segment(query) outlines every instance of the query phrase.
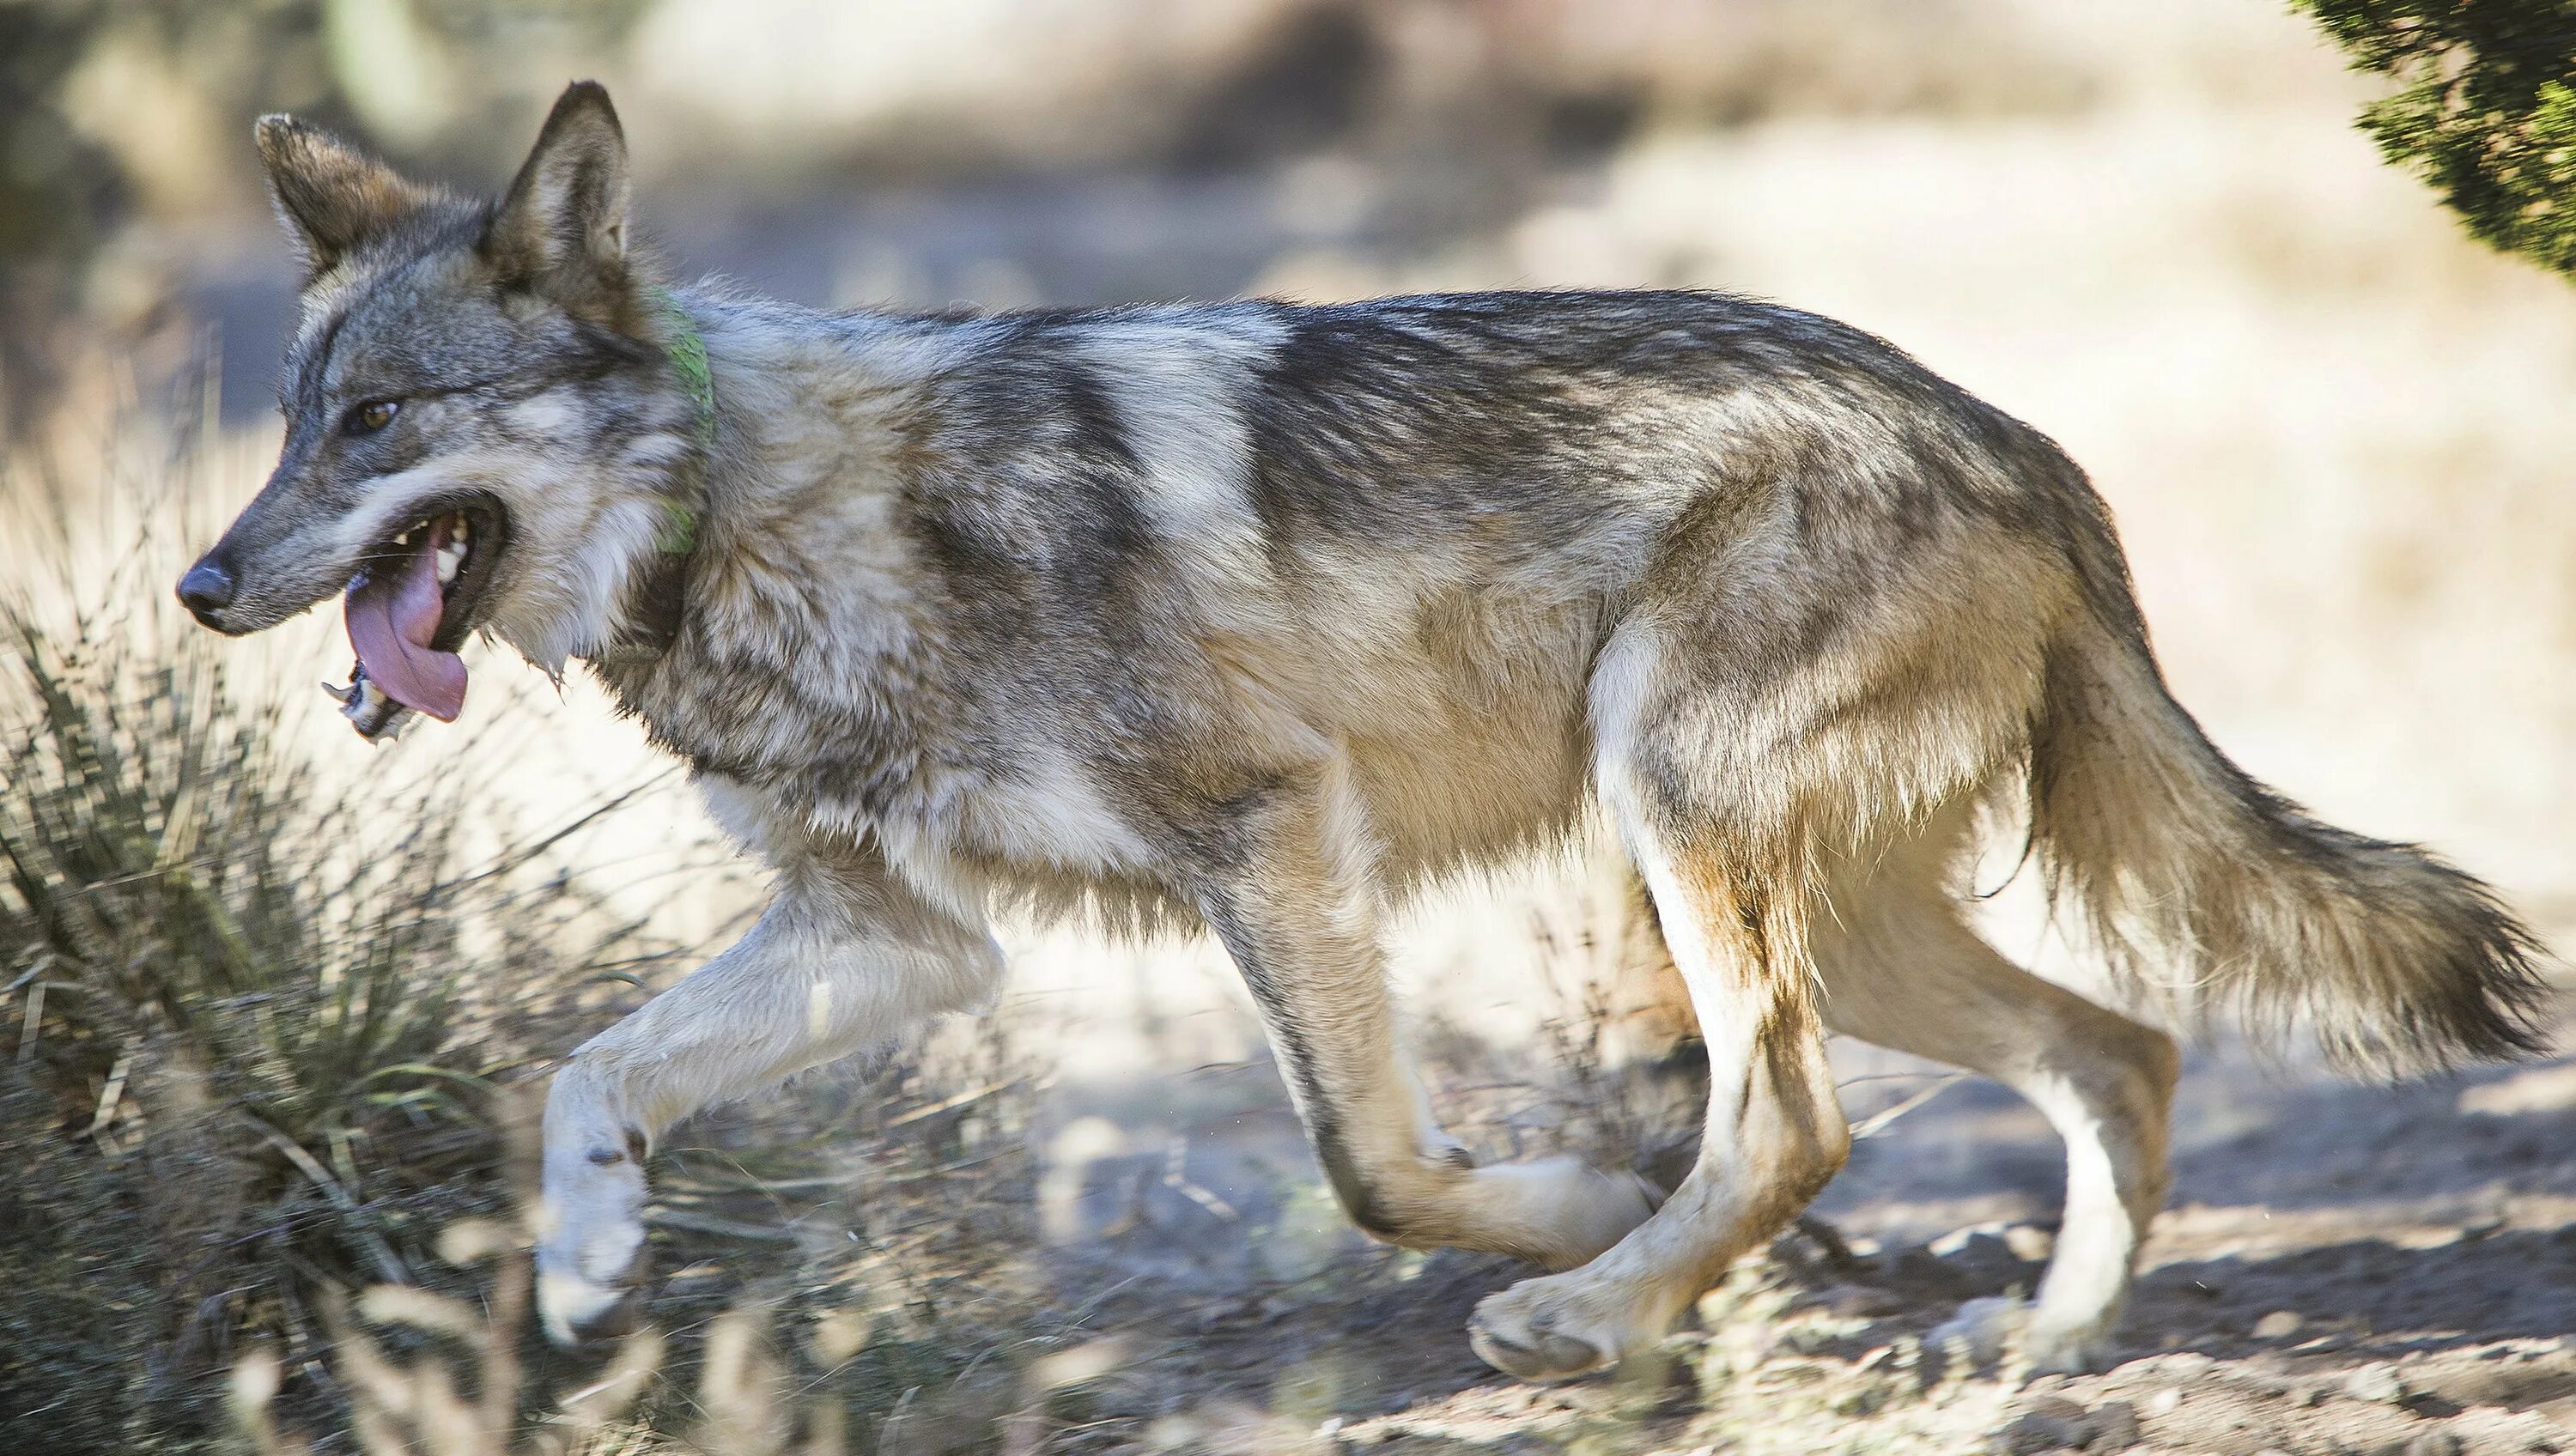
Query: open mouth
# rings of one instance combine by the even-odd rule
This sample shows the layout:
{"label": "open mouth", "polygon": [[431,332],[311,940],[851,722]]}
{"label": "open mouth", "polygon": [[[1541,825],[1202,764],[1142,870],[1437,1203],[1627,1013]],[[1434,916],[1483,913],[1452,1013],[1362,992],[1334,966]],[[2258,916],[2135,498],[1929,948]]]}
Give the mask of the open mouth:
{"label": "open mouth", "polygon": [[345,591],[346,630],[358,658],[346,688],[329,688],[361,736],[374,741],[393,730],[410,711],[451,722],[462,708],[467,674],[457,650],[478,624],[478,614],[507,545],[508,519],[498,502],[480,493],[433,504],[425,513],[366,555]]}

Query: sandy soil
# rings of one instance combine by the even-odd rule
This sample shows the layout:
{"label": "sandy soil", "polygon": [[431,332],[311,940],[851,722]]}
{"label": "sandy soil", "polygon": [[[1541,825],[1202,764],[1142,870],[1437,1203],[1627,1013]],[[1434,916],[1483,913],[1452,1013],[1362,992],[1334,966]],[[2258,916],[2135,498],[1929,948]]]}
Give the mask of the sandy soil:
{"label": "sandy soil", "polygon": [[[2116,507],[2166,665],[2184,698],[2245,765],[2340,823],[2439,845],[2573,944],[2576,684],[2567,477],[2576,300],[2559,281],[2480,252],[2349,124],[2366,89],[2284,8],[2212,0],[2101,17],[2058,5],[1945,6],[2050,40],[2084,100],[1924,111],[1877,104],[1940,59],[1888,55],[1856,105],[1817,103],[1733,127],[1654,127],[1579,176],[1531,176],[1439,234],[1398,233],[1412,179],[1330,156],[1275,179],[1018,184],[938,197],[838,188],[796,207],[651,201],[676,255],[807,301],[1016,302],[1271,291],[1314,297],[1517,284],[1689,284],[1755,291],[1862,323],[2066,442]],[[1970,1372],[1927,1337],[1969,1304],[2033,1284],[2062,1179],[2059,1145],[2037,1115],[1996,1087],[1959,1081],[1864,1145],[1816,1209],[1848,1256],[1791,1236],[1645,1369],[1544,1392],[1499,1381],[1469,1353],[1462,1327],[1475,1301],[1526,1272],[1490,1258],[1403,1255],[1366,1245],[1323,1196],[1277,1083],[1205,951],[1023,956],[1013,995],[1038,1000],[1053,1070],[1039,1202],[1059,1304],[1095,1341],[1048,1355],[1047,1450],[1824,1451],[2524,1452],[2576,1441],[2576,1060],[2393,1089],[2356,1087],[2225,1044],[2196,1055],[2182,1089],[2172,1203],[2149,1248],[2121,1366],[2077,1381]],[[571,705],[521,715],[504,793],[539,817],[647,772],[637,739],[576,682]],[[1596,1143],[1585,1112],[1518,1086],[1530,1069],[1450,1077],[1450,1112],[1496,1155]],[[292,280],[264,230],[241,264],[200,264],[200,312],[224,320],[233,376],[264,380]],[[1843,1045],[1850,1111],[1864,1117],[1923,1087],[1921,1065]],[[744,900],[635,873],[631,895],[671,901],[710,931]],[[1817,7],[1808,51],[1879,55],[1846,11]],[[346,661],[332,621],[286,651],[298,680]],[[267,438],[248,438],[210,509],[246,498],[266,467]],[[1957,74],[2038,81],[1962,36]],[[940,1449],[932,1420],[880,1433],[889,1452]],[[694,833],[695,809],[663,805],[675,842]]]}
{"label": "sandy soil", "polygon": [[[1499,1259],[1377,1250],[1349,1232],[1320,1193],[1266,1065],[1206,1068],[1167,1084],[1069,1089],[1064,1150],[1098,1153],[1040,1195],[1061,1238],[1062,1298],[1088,1307],[1098,1340],[1062,1367],[1086,1415],[1049,1433],[1064,1449],[1496,1451],[2130,1449],[2227,1453],[2520,1453],[2576,1444],[2576,1058],[2395,1088],[2355,1086],[2224,1045],[2194,1055],[2179,1098],[2175,1192],[2148,1248],[2121,1364],[2097,1377],[2025,1379],[2000,1355],[1935,1335],[1970,1301],[2006,1297],[2035,1284],[2063,1181],[2058,1143],[2038,1116],[2001,1087],[1960,1079],[1865,1141],[1814,1211],[1835,1239],[1797,1232],[1742,1268],[1665,1353],[1608,1378],[1542,1391],[1496,1378],[1469,1352],[1462,1328],[1473,1302],[1527,1272]],[[1926,1065],[1838,1043],[1848,1106],[1861,1115],[1923,1089]]]}

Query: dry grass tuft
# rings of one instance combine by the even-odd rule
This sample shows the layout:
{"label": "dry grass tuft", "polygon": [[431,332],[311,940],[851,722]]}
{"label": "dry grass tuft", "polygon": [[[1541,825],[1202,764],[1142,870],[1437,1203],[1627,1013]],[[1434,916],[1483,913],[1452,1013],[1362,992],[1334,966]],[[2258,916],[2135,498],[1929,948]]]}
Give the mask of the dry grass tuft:
{"label": "dry grass tuft", "polygon": [[28,450],[0,462],[27,568],[0,599],[0,1139],[13,1168],[0,1185],[0,1409],[58,1451],[186,1450],[511,1452],[663,1449],[831,1450],[940,1405],[976,1369],[1015,1370],[1042,1324],[1007,1268],[1032,1206],[1020,1140],[1028,1081],[997,1032],[894,1060],[865,1076],[821,1077],[764,1107],[682,1128],[658,1173],[655,1326],[602,1363],[552,1356],[526,1319],[529,1133],[547,1065],[688,949],[603,890],[603,856],[581,831],[641,790],[617,794],[528,831],[477,765],[514,751],[467,734],[425,753],[370,755],[354,774],[343,742],[269,681],[267,654],[188,625],[157,589],[182,563],[170,532],[101,523],[155,517],[139,479],[203,498],[225,466],[207,440],[138,411],[76,489],[57,489]]}

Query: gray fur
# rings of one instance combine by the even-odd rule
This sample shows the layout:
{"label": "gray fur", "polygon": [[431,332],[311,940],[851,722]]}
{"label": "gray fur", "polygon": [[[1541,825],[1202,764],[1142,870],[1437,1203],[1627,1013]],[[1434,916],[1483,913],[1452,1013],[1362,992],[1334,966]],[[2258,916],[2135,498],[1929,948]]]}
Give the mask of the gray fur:
{"label": "gray fur", "polygon": [[[2161,1178],[2172,1050],[2157,1033],[2027,980],[1960,928],[1951,896],[1968,810],[2026,782],[2047,862],[2133,972],[2326,1030],[2329,1047],[2365,1065],[2407,1066],[2530,1048],[2531,943],[2482,886],[2414,851],[2318,827],[2225,762],[2164,692],[2100,500],[2055,445],[1861,331],[1781,306],[1706,292],[1485,293],[1309,307],[1269,301],[993,314],[817,313],[701,285],[672,295],[714,369],[713,445],[699,447],[666,316],[624,243],[624,147],[603,93],[575,88],[498,209],[394,190],[340,150],[270,149],[289,218],[329,224],[288,371],[289,444],[275,480],[214,552],[245,584],[214,625],[251,631],[329,594],[370,547],[449,491],[479,491],[507,515],[507,543],[469,615],[546,666],[581,657],[782,881],[763,929],[569,1062],[548,1113],[547,1309],[559,1335],[595,1322],[632,1278],[643,1181],[628,1139],[990,993],[995,906],[1215,931],[1252,986],[1323,1167],[1354,1218],[1385,1239],[1506,1250],[1569,1270],[1499,1294],[1478,1312],[1478,1349],[1535,1378],[1576,1374],[1632,1351],[1833,1174],[1847,1141],[1818,1041],[1828,1020],[1987,1068],[2034,1096],[2112,1181],[2070,1190],[2070,1253],[2041,1293],[2042,1358],[2071,1366],[2101,1359]],[[1439,877],[1567,838],[1597,806],[1635,861],[1711,1056],[1710,1137],[1671,1195],[1573,1164],[1475,1169],[1427,1120],[1394,1036],[1375,925],[1387,902]],[[409,400],[393,438],[352,444],[333,424],[359,398]],[[685,560],[657,557],[649,523],[676,496],[701,520]]]}

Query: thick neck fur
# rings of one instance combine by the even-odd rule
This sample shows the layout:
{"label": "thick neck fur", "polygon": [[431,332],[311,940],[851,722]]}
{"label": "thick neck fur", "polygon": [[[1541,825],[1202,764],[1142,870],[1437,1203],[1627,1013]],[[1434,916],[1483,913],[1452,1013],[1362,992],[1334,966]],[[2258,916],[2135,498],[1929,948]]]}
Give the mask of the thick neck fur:
{"label": "thick neck fur", "polygon": [[[716,434],[697,481],[697,546],[686,561],[680,629],[660,656],[630,661],[605,653],[596,670],[657,741],[698,768],[790,800],[817,819],[858,828],[918,783],[932,749],[918,730],[925,701],[941,694],[943,673],[899,509],[923,386],[949,359],[948,325],[822,313],[694,291],[680,300],[704,338],[716,398]],[[625,624],[645,609],[643,587],[657,563],[649,550],[626,561]]]}

